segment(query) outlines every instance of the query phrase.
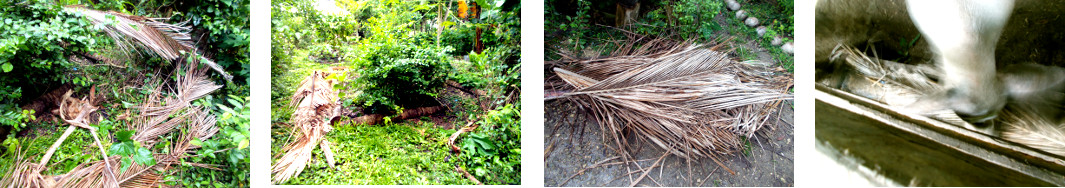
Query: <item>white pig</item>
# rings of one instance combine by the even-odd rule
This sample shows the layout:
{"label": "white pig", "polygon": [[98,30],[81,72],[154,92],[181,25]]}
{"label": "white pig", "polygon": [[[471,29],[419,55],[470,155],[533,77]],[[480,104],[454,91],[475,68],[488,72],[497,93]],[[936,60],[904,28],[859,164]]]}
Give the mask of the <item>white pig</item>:
{"label": "white pig", "polygon": [[1007,95],[1003,83],[996,76],[996,68],[995,53],[996,45],[1004,27],[1011,14],[1014,4],[1014,0],[906,0],[910,17],[925,39],[930,43],[932,51],[937,55],[936,61],[944,74],[940,81],[946,89],[923,97],[905,108],[920,113],[930,113],[937,110],[950,109],[967,121],[979,125],[995,118],[1007,101]]}

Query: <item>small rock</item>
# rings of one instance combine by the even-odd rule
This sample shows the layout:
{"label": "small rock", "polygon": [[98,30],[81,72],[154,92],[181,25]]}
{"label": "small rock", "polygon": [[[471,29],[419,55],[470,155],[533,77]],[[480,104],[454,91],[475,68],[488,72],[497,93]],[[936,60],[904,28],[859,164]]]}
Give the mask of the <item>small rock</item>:
{"label": "small rock", "polygon": [[767,28],[764,26],[760,26],[756,28],[756,32],[759,37],[763,36],[767,31]]}
{"label": "small rock", "polygon": [[726,3],[728,8],[733,11],[737,10],[742,6],[735,0],[727,0]]}
{"label": "small rock", "polygon": [[781,37],[779,36],[774,36],[771,42],[772,45],[774,46],[778,46],[782,44],[783,42]]}
{"label": "small rock", "polygon": [[783,51],[789,54],[793,54],[794,53],[794,49],[793,44],[792,42],[787,42],[789,43],[786,43],[781,47],[782,51]]}
{"label": "small rock", "polygon": [[747,12],[743,10],[740,10],[736,12],[736,18],[740,20],[743,20],[747,18]]}
{"label": "small rock", "polygon": [[753,17],[748,17],[745,22],[746,25],[750,27],[753,27],[759,25],[759,20],[757,18]]}

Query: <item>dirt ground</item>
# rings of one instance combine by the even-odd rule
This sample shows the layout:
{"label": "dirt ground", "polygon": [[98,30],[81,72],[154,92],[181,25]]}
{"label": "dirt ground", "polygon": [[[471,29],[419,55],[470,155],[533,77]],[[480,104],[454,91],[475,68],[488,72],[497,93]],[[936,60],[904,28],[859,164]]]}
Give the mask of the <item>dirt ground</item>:
{"label": "dirt ground", "polygon": [[[755,139],[751,139],[749,154],[738,153],[720,161],[737,174],[731,174],[708,158],[691,162],[691,175],[689,176],[688,161],[676,156],[668,156],[663,159],[665,165],[654,170],[635,186],[793,186],[794,133],[792,101],[786,101],[776,116],[780,118],[775,123],[765,126]],[[629,186],[631,182],[628,169],[636,169],[636,165],[609,165],[588,169],[582,174],[573,176],[583,169],[605,159],[617,156],[612,143],[603,141],[603,137],[595,120],[576,113],[576,106],[555,102],[548,102],[545,106],[545,175],[544,186]],[[642,160],[639,165],[645,168],[651,165],[662,154],[661,150],[649,143],[643,142],[637,144],[641,151],[635,152],[634,157]],[[637,179],[641,173],[636,173],[631,176],[632,181]],[[621,160],[612,160],[605,163],[618,162]],[[555,130],[556,124],[562,128]],[[575,126],[581,123],[585,126]],[[566,182],[571,176],[575,177]]]}

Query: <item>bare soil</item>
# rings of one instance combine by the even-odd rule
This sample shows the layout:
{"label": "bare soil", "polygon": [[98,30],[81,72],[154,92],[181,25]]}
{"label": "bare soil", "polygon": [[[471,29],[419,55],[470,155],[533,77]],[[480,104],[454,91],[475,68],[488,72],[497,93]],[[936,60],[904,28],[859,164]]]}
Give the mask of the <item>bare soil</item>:
{"label": "bare soil", "polygon": [[[575,175],[580,171],[612,157],[618,156],[613,143],[605,141],[596,121],[577,112],[576,108],[568,103],[548,102],[545,106],[545,172],[544,186],[628,186],[643,173],[627,175],[630,171],[651,166],[662,154],[662,150],[650,143],[637,143],[633,155],[637,159],[650,159],[639,162],[639,168],[635,165],[603,165],[585,170],[583,174]],[[750,140],[749,149],[721,159],[723,164],[736,173],[733,175],[708,158],[690,162],[690,175],[688,160],[674,156],[668,156],[663,159],[663,166],[654,168],[637,186],[793,186],[794,133],[792,101],[787,101],[774,116],[778,117],[775,122],[765,126],[754,139]],[[621,161],[611,160],[604,164]]]}

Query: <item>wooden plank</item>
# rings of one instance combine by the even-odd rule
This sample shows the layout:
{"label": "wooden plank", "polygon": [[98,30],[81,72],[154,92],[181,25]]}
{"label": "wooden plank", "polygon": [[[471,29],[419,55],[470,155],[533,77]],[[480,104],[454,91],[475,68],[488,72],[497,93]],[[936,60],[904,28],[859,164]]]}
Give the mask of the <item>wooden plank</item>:
{"label": "wooden plank", "polygon": [[815,136],[819,142],[826,142],[834,147],[862,160],[862,165],[872,169],[877,169],[884,176],[897,182],[933,186],[1065,186],[1065,160],[1046,153],[960,127],[948,124],[917,115],[899,112],[889,107],[868,99],[838,90],[818,85],[815,94],[815,107],[817,116],[815,122]]}

